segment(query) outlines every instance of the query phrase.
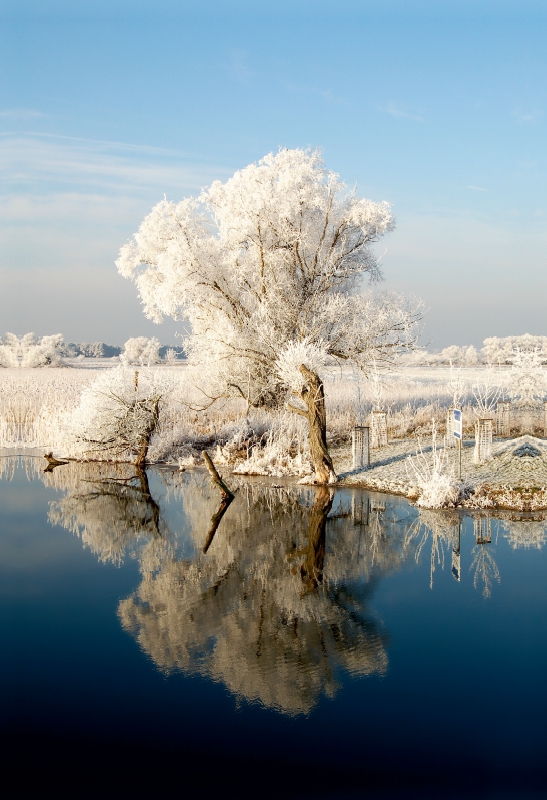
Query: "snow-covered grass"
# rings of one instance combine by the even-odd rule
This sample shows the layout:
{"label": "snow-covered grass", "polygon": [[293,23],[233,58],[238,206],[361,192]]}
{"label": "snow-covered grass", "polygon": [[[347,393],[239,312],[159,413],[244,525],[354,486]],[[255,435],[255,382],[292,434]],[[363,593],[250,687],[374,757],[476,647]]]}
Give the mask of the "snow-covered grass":
{"label": "snow-covered grass", "polygon": [[[349,444],[354,424],[367,424],[371,409],[382,408],[388,411],[388,435],[392,445],[386,450],[373,452],[373,469],[367,473],[366,482],[372,488],[409,494],[412,483],[417,487],[422,504],[439,505],[439,497],[427,499],[426,483],[436,496],[443,483],[453,484],[441,461],[454,460],[456,451],[446,454],[440,448],[432,458],[428,450],[433,420],[437,431],[438,443],[442,443],[446,422],[446,410],[454,401],[454,394],[459,392],[458,404],[463,408],[466,434],[473,436],[477,402],[472,389],[485,381],[485,367],[463,368],[456,373],[448,367],[408,367],[382,377],[380,382],[357,377],[348,370],[326,375],[325,386],[328,417],[328,440],[335,456],[337,472],[350,471]],[[150,444],[149,459],[187,466],[200,463],[202,451],[207,448],[218,462],[242,474],[306,476],[310,470],[305,421],[288,411],[248,410],[242,399],[216,404],[206,411],[197,411],[199,397],[189,381],[187,368],[183,365],[158,367],[160,374],[170,377],[171,389],[163,400],[159,424]],[[74,438],[74,421],[86,392],[94,381],[109,368],[121,369],[114,362],[105,360],[98,368],[0,369],[0,447],[22,450],[33,448],[52,450],[56,456],[82,457],[82,447]],[[419,440],[423,443],[421,467],[423,487],[415,474],[412,482],[403,463],[407,456],[417,454]],[[510,386],[511,371],[509,367],[497,371],[495,377],[502,386]],[[512,472],[495,479],[496,486],[516,486]],[[489,477],[481,466],[474,483],[488,485]],[[476,468],[467,464],[469,447],[464,449],[464,466],[467,474]],[[513,502],[506,489],[502,499],[507,506]],[[520,433],[516,413],[512,433]],[[544,433],[538,416],[534,431]],[[495,471],[499,458],[487,469]],[[143,379],[147,368],[140,368]],[[440,505],[452,502],[445,498]]]}
{"label": "snow-covered grass", "polygon": [[[243,451],[251,453],[253,446],[267,446],[270,452],[277,441],[280,456],[296,453],[299,436],[305,437],[300,420],[287,412],[272,412],[252,409],[248,413],[244,402],[236,400],[218,404],[205,412],[194,411],[192,405],[199,398],[186,379],[186,366],[160,367],[161,373],[173,376],[175,390],[164,406],[153,449],[156,459],[175,457],[177,448],[201,450],[205,447],[226,446],[230,441],[232,450],[240,457]],[[80,403],[82,392],[107,369],[115,367],[117,363],[105,360],[101,367],[32,369],[0,369],[0,446],[6,448],[49,447],[59,454],[70,455],[72,451],[67,427],[70,416]],[[432,418],[436,419],[439,430],[443,428],[446,408],[452,401],[445,387],[448,370],[439,369],[410,368],[398,375],[386,375],[382,385],[382,403],[388,412],[389,436],[394,439],[423,434],[429,430]],[[328,416],[328,437],[331,445],[348,442],[354,424],[363,424],[377,401],[375,388],[363,378],[359,379],[349,372],[331,374],[325,381]],[[250,434],[242,438],[243,427]],[[469,429],[472,430],[472,419],[469,413]]]}

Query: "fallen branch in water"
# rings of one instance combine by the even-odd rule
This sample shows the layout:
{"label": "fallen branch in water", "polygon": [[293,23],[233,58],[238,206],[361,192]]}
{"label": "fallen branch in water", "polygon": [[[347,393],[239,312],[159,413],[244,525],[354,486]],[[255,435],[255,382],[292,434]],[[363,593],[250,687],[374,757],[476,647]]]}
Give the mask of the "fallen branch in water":
{"label": "fallen branch in water", "polygon": [[224,482],[218,473],[210,457],[206,451],[203,452],[203,457],[210,474],[213,482],[219,489],[223,498],[226,499],[233,499],[234,495]]}
{"label": "fallen branch in water", "polygon": [[44,458],[48,461],[48,465],[43,472],[52,472],[57,466],[64,465],[68,464],[69,462],[65,460],[59,460],[54,457],[52,452],[44,454]]}

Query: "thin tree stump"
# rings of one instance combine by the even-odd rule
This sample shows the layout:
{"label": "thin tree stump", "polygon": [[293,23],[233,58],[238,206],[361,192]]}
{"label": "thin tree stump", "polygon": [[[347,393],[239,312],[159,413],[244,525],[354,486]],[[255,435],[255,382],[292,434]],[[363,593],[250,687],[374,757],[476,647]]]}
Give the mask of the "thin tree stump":
{"label": "thin tree stump", "polygon": [[233,499],[234,495],[224,482],[218,473],[210,457],[205,450],[202,455],[211,476],[213,482],[219,489],[223,498],[228,498]]}

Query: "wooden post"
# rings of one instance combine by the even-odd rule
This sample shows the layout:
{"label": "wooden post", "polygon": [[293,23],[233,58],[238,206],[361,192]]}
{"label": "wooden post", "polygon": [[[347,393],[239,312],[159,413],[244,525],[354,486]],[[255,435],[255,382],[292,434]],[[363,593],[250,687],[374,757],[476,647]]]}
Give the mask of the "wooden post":
{"label": "wooden post", "polygon": [[379,449],[388,446],[387,429],[387,412],[383,411],[373,411],[371,414],[370,439],[370,445],[371,449]]}
{"label": "wooden post", "polygon": [[370,428],[365,426],[354,426],[352,433],[352,449],[353,469],[364,468],[370,467]]}
{"label": "wooden post", "polygon": [[496,420],[495,418],[496,435],[506,437],[510,437],[510,403],[507,401],[501,401],[497,403],[496,410]]}
{"label": "wooden post", "polygon": [[478,420],[475,426],[476,439],[475,444],[474,459],[474,463],[481,464],[489,460],[492,456],[492,443],[493,423],[492,419],[483,418]]}

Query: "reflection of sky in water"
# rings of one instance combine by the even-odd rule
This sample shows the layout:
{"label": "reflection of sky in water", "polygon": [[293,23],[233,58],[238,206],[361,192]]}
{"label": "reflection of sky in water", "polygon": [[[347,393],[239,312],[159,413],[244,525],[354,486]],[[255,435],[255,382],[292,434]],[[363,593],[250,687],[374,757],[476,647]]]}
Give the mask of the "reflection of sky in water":
{"label": "reflection of sky in water", "polygon": [[[426,749],[447,769],[472,745],[479,703],[481,732],[491,744],[485,757],[492,768],[539,770],[539,750],[529,742],[543,742],[545,645],[545,529],[543,520],[418,510],[402,499],[346,490],[280,489],[241,484],[206,553],[202,551],[219,499],[204,473],[149,472],[149,481],[93,464],[84,469],[72,463],[44,476],[42,460],[2,458],[0,559],[3,639],[9,643],[1,672],[9,716],[20,718],[23,696],[27,726],[48,729],[50,702],[66,696],[66,712],[55,721],[56,727],[90,725],[99,733],[115,713],[117,733],[128,736],[132,724],[146,737],[149,724],[187,745],[189,733],[184,724],[173,724],[173,711],[192,722],[192,741],[199,742],[211,725],[231,731],[236,743],[254,753],[254,729],[270,744],[272,758],[292,741],[305,749],[320,735],[337,759],[356,758],[356,742],[366,743],[387,768],[405,772]],[[222,747],[214,733],[211,747]],[[278,727],[285,717],[293,727]],[[389,762],[400,749],[397,766]]]}

